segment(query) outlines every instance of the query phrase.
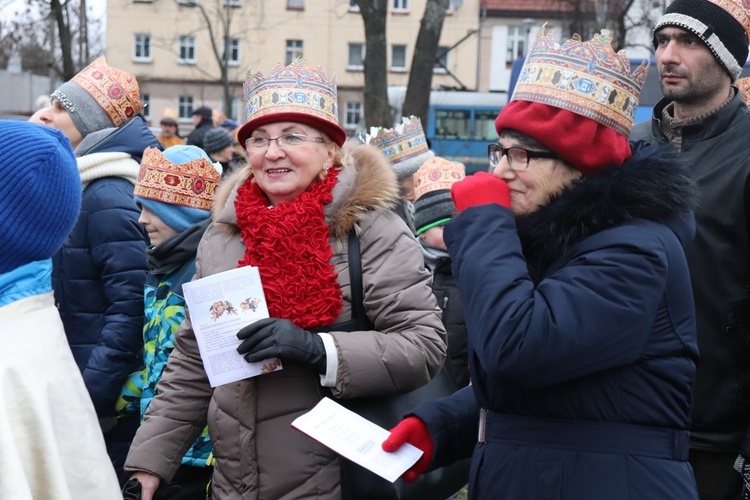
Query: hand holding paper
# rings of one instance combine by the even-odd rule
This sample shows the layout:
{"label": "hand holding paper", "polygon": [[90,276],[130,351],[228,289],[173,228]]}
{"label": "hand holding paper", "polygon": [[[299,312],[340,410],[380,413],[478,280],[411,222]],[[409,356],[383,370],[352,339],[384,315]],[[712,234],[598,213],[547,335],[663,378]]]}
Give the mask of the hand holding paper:
{"label": "hand holding paper", "polygon": [[417,462],[422,451],[407,443],[392,452],[385,452],[380,444],[388,437],[388,431],[356,414],[329,398],[323,398],[312,410],[294,420],[291,426],[352,461],[392,482],[396,481],[404,472]]}
{"label": "hand holding paper", "polygon": [[390,452],[396,451],[408,442],[423,452],[419,460],[410,468],[404,473],[403,478],[406,483],[412,483],[423,473],[427,470],[432,459],[434,451],[434,445],[432,439],[426,426],[422,420],[416,417],[408,417],[392,428],[390,436],[382,443],[382,447],[385,451]]}
{"label": "hand holding paper", "polygon": [[319,374],[325,373],[326,367],[326,354],[323,341],[319,336],[297,326],[287,319],[270,318],[257,321],[243,328],[236,335],[242,342],[236,350],[249,362],[257,362],[269,358],[291,359],[308,364]]}

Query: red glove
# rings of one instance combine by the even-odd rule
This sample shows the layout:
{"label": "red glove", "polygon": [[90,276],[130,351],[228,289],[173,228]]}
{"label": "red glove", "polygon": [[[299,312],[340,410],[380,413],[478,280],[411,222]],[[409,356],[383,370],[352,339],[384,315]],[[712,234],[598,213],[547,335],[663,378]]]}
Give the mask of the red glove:
{"label": "red glove", "polygon": [[403,478],[406,483],[413,483],[421,474],[425,472],[432,460],[434,449],[434,445],[432,439],[426,426],[422,420],[416,417],[408,417],[402,421],[390,430],[391,434],[382,444],[382,448],[387,452],[394,452],[408,442],[424,452],[415,464],[403,474]]}
{"label": "red glove", "polygon": [[471,206],[495,203],[510,208],[510,190],[506,182],[487,172],[478,172],[460,181],[455,183],[451,186],[451,194],[454,203],[459,213]]}

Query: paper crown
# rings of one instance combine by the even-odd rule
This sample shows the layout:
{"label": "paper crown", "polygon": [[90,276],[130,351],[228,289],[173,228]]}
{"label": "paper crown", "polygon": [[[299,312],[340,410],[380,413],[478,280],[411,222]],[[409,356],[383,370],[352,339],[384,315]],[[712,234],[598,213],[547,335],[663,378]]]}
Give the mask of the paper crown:
{"label": "paper crown", "polygon": [[301,52],[287,67],[278,63],[265,78],[262,72],[253,73],[249,71],[244,86],[246,121],[238,133],[239,142],[243,145],[254,129],[264,124],[281,121],[297,121],[317,128],[329,135],[340,147],[346,139],[346,133],[340,126],[338,120],[337,88],[335,76],[329,80],[320,66],[313,68],[304,64]]}
{"label": "paper crown", "polygon": [[417,171],[414,176],[414,199],[418,200],[424,195],[434,191],[449,190],[454,183],[465,178],[465,167],[463,164],[450,161],[440,157],[433,157],[425,162]]}
{"label": "paper crown", "polygon": [[711,3],[719,7],[728,13],[741,25],[745,32],[746,36],[750,39],[750,6],[746,0],[707,0]]}
{"label": "paper crown", "polygon": [[416,172],[423,163],[434,156],[428,147],[424,132],[419,118],[415,116],[408,117],[402,117],[402,122],[395,127],[390,129],[378,127],[372,127],[365,138],[365,142],[380,149],[383,155],[391,161],[400,179]]}
{"label": "paper crown", "polygon": [[95,100],[107,115],[115,127],[119,127],[141,112],[143,108],[140,98],[139,86],[134,75],[108,65],[103,55],[94,61],[72,78],[71,82],[77,84]]}
{"label": "paper crown", "polygon": [[567,110],[591,119],[627,137],[632,127],[641,89],[647,75],[648,62],[644,62],[631,73],[629,61],[624,51],[616,53],[611,49],[611,40],[608,30],[603,30],[587,42],[582,42],[578,34],[561,45],[554,42],[552,32],[545,25],[539,30],[519,76],[517,84],[511,100],[521,100],[541,103]]}
{"label": "paper crown", "polygon": [[204,158],[200,158],[179,164],[172,163],[160,150],[154,147],[145,149],[134,191],[134,197],[150,199],[170,204],[210,211],[220,175],[211,162]]}
{"label": "paper crown", "polygon": [[750,76],[745,78],[737,79],[734,85],[738,88],[740,94],[744,102],[750,106]]}

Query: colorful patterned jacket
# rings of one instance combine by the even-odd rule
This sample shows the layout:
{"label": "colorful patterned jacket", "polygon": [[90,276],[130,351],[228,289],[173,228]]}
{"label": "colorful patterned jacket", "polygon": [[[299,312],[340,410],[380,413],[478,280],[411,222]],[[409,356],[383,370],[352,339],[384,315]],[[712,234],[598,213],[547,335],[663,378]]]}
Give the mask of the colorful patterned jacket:
{"label": "colorful patterned jacket", "polygon": [[[182,291],[182,284],[192,278],[195,272],[195,255],[198,243],[209,222],[206,220],[158,246],[149,249],[149,265],[151,272],[146,280],[144,292],[145,322],[143,330],[144,348],[144,368],[131,376],[123,391],[118,408],[126,413],[138,408],[142,419],[156,391],[156,386],[161,377],[174,346],[175,332],[186,316],[185,302]],[[213,464],[212,446],[206,427],[182,459],[182,465],[201,467]]]}

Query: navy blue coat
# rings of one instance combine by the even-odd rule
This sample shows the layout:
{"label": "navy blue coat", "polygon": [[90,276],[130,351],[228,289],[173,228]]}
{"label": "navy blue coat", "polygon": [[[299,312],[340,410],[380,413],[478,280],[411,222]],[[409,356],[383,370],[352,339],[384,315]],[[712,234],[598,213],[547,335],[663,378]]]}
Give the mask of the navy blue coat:
{"label": "navy blue coat", "polygon": [[[445,239],[451,256],[468,329],[472,385],[452,397],[420,408],[414,413],[426,422],[436,444],[435,467],[473,453],[469,492],[471,498],[551,498],[568,499],[697,498],[692,470],[687,460],[689,419],[697,353],[694,311],[689,278],[683,248],[694,236],[694,222],[689,209],[694,199],[694,186],[669,152],[641,151],[621,168],[583,178],[540,210],[517,222],[509,209],[496,205],[471,206],[446,225]],[[479,408],[485,408],[482,442],[477,445]]]}
{"label": "navy blue coat", "polygon": [[[81,371],[99,417],[114,416],[116,399],[127,377],[140,366],[144,317],[143,292],[147,272],[146,251],[148,236],[138,221],[140,212],[133,199],[133,183],[119,177],[102,177],[89,183],[83,192],[81,212],[74,228],[53,258],[53,286],[56,300],[72,352]],[[160,147],[158,142],[140,118],[135,118],[109,135],[84,153],[126,152],[139,161],[146,146]]]}

